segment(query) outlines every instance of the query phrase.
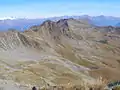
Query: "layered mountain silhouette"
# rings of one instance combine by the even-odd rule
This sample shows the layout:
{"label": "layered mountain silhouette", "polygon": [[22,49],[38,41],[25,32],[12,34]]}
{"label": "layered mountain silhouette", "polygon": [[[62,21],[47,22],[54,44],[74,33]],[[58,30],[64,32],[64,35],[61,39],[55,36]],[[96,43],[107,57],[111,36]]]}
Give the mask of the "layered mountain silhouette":
{"label": "layered mountain silhouette", "polygon": [[49,20],[53,21],[57,21],[61,19],[68,19],[70,18],[79,19],[77,20],[81,19],[86,20],[90,23],[97,26],[115,26],[120,22],[120,18],[119,17],[105,16],[104,15],[98,16],[94,16],[83,15],[79,16],[67,16],[53,17],[46,18],[36,19],[25,19],[27,18],[20,19],[14,18],[16,19],[10,19],[0,20],[0,31],[5,31],[9,29],[17,29],[18,31],[22,31],[27,29],[34,25],[39,25],[43,23],[45,21],[49,19]]}
{"label": "layered mountain silhouette", "polygon": [[13,30],[8,31],[0,32],[0,67],[4,67],[1,70],[0,78],[0,82],[4,82],[6,79],[6,81],[9,85],[11,82],[16,83],[27,86],[29,85],[33,85],[40,86],[44,85],[43,81],[51,85],[59,85],[63,84],[66,85],[69,83],[77,85],[84,82],[90,84],[95,84],[96,82],[96,78],[100,77],[100,76],[110,81],[119,79],[120,73],[119,68],[120,70],[120,37],[119,33],[120,29],[119,27],[114,27],[110,26],[106,27],[101,27],[95,26],[91,24],[85,20],[81,19],[75,19],[71,18],[69,19],[62,19],[58,21],[52,21],[48,20],[44,22],[40,25],[33,26],[27,30],[23,31],[25,32],[20,32]]}

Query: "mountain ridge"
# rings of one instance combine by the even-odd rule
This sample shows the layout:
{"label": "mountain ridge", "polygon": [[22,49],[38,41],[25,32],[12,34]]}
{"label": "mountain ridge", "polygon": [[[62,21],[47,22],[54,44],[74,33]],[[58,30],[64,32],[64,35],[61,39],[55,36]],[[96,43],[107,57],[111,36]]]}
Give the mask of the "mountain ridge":
{"label": "mountain ridge", "polygon": [[120,22],[120,18],[119,17],[105,16],[104,15],[98,16],[94,16],[82,15],[80,16],[67,16],[53,17],[44,18],[36,19],[25,19],[25,18],[23,19],[19,19],[15,18],[16,19],[10,19],[0,20],[0,26],[1,30],[7,30],[11,28],[17,29],[18,30],[23,31],[29,28],[34,25],[39,25],[43,23],[44,21],[48,20],[57,21],[61,19],[66,19],[70,18],[79,19],[85,19],[90,22],[88,23],[90,23],[97,26],[110,26],[108,25],[114,26],[118,23]]}
{"label": "mountain ridge", "polygon": [[[43,77],[46,83],[54,86],[55,85],[68,85],[70,83],[73,85],[82,85],[83,82],[90,85],[94,84],[95,86],[97,78],[101,77],[110,81],[118,80],[120,75],[119,69],[120,69],[119,61],[120,55],[120,46],[119,48],[120,43],[120,39],[118,31],[120,30],[120,28],[116,27],[109,26],[103,27],[99,27],[94,25],[88,24],[90,23],[85,20],[81,19],[81,20],[71,18],[69,19],[62,19],[58,21],[52,21],[48,20],[43,23],[39,25],[34,26],[27,30],[22,32],[13,30],[10,31],[0,32],[0,67],[4,66],[3,71],[1,71],[0,77],[2,77],[6,80],[11,80],[16,83],[18,83],[27,87],[28,87],[28,85],[44,86],[45,85],[41,79]],[[4,79],[0,78],[0,81]],[[116,77],[113,76],[115,75]]]}

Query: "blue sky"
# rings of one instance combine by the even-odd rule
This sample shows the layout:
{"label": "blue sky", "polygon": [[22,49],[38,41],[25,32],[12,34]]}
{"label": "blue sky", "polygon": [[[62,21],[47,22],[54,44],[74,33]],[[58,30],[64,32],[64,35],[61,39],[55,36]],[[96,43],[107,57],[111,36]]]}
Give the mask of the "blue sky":
{"label": "blue sky", "polygon": [[120,7],[120,0],[0,0],[0,19],[5,18],[13,17],[20,18],[34,18],[51,17],[55,16],[72,15],[81,15],[85,14],[93,16],[102,15],[111,16],[115,16],[120,17],[120,11],[119,13]]}

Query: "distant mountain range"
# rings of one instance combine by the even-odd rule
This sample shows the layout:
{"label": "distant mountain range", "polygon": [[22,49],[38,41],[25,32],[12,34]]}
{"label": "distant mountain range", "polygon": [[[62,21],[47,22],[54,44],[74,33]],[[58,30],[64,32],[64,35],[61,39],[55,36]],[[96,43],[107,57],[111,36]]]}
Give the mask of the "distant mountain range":
{"label": "distant mountain range", "polygon": [[120,26],[120,17],[105,16],[101,15],[102,16],[93,16],[83,15],[81,16],[67,16],[53,17],[48,18],[34,19],[10,19],[0,20],[0,28],[1,32],[2,30],[4,31],[9,29],[13,29],[13,28],[21,31],[25,30],[34,25],[39,25],[45,21],[46,20],[50,20],[54,21],[62,19],[74,18],[75,19],[84,19],[88,21],[90,22],[88,23],[90,23],[97,26]]}
{"label": "distant mountain range", "polygon": [[120,27],[120,23],[118,23],[114,26],[119,27]]}

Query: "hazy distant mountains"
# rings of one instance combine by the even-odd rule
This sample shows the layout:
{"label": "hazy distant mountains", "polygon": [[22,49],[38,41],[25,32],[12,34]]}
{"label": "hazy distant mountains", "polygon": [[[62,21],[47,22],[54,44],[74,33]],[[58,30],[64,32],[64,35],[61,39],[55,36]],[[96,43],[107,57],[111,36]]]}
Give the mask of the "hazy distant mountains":
{"label": "hazy distant mountains", "polygon": [[46,20],[49,20],[47,19],[54,21],[62,19],[74,18],[75,19],[84,19],[88,21],[90,21],[88,22],[94,25],[101,26],[111,26],[109,25],[114,26],[120,26],[120,18],[118,17],[106,16],[100,15],[102,16],[94,16],[94,17],[86,15],[81,15],[83,16],[68,16],[54,17],[49,18],[35,19],[12,19],[14,20],[8,19],[4,20],[0,20],[0,30],[7,30],[11,28],[13,28],[19,30],[23,30],[27,29],[32,26],[35,25],[39,25]]}
{"label": "hazy distant mountains", "polygon": [[120,22],[116,24],[116,27],[120,27]]}
{"label": "hazy distant mountains", "polygon": [[27,28],[32,26],[33,25],[41,24],[43,21],[43,19],[18,19],[10,20],[12,19],[9,19],[5,20],[0,20],[0,30],[4,30],[11,29],[12,28],[13,30],[13,28],[19,30],[23,30],[27,29]]}

